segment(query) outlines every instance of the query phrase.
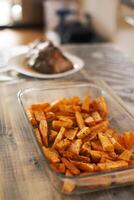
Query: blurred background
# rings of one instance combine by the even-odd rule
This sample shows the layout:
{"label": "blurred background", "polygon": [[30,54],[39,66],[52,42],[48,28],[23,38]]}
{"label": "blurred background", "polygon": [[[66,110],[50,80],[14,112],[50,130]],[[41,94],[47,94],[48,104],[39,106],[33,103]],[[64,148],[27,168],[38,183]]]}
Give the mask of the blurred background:
{"label": "blurred background", "polygon": [[[29,39],[31,34],[36,37],[46,37],[52,40],[58,44],[66,44],[89,43],[93,44],[96,43],[109,42],[117,44],[119,48],[131,57],[134,58],[134,0],[68,0],[0,0],[0,44],[2,48],[8,40],[5,41],[6,36],[10,34],[13,39],[15,33],[10,30],[31,30],[28,35]],[[41,33],[36,36],[36,32]],[[12,43],[11,39],[8,41]]]}

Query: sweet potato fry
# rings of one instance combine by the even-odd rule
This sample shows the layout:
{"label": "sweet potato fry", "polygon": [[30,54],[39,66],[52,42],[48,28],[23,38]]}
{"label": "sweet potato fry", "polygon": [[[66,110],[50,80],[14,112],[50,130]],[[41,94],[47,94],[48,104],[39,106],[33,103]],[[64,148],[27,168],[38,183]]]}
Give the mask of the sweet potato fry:
{"label": "sweet potato fry", "polygon": [[82,139],[88,136],[91,132],[90,128],[89,127],[85,127],[81,129],[77,134],[77,138]]}
{"label": "sweet potato fry", "polygon": [[108,120],[105,120],[103,121],[98,124],[94,126],[90,127],[92,133],[93,132],[102,132],[106,130],[108,128],[109,124]]}
{"label": "sweet potato fry", "polygon": [[103,120],[99,113],[96,111],[92,113],[92,116],[95,122],[98,123],[102,121]]}
{"label": "sweet potato fry", "polygon": [[70,159],[76,161],[80,161],[85,163],[89,163],[90,162],[90,158],[88,157],[79,155],[69,151],[65,151],[63,154],[63,158],[64,157],[68,159]]}
{"label": "sweet potato fry", "polygon": [[59,111],[63,112],[67,112],[72,113],[74,112],[73,109],[72,105],[69,105],[59,104]]}
{"label": "sweet potato fry", "polygon": [[118,134],[117,137],[117,141],[119,144],[125,148],[126,148],[125,142],[124,139],[124,135],[122,134]]}
{"label": "sweet potato fry", "polygon": [[103,134],[105,133],[100,132],[99,134],[98,132],[98,137],[102,145],[104,151],[113,151],[114,149],[113,144],[112,144],[107,136],[108,135]]}
{"label": "sweet potato fry", "polygon": [[58,134],[58,132],[53,130],[51,130],[50,133],[49,138],[49,142],[54,142],[55,139]]}
{"label": "sweet potato fry", "polygon": [[80,152],[82,153],[80,154],[87,155],[89,156],[90,154],[91,148],[91,144],[88,140],[88,142],[86,142],[83,144]]}
{"label": "sweet potato fry", "polygon": [[40,132],[38,128],[36,128],[34,130],[38,141],[42,146],[43,144]]}
{"label": "sweet potato fry", "polygon": [[55,100],[57,101],[52,102],[50,107],[48,111],[47,109],[47,111],[55,112],[54,113],[60,110],[59,109],[60,100]]}
{"label": "sweet potato fry", "polygon": [[82,106],[82,110],[86,112],[89,112],[90,102],[91,104],[91,98],[89,96],[85,96],[83,99]]}
{"label": "sweet potato fry", "polygon": [[78,112],[76,111],[81,112],[81,106],[79,106],[73,105],[72,107],[74,111],[74,112]]}
{"label": "sweet potato fry", "polygon": [[127,162],[122,160],[123,161],[116,161],[104,163],[98,163],[97,165],[99,170],[102,171],[115,169],[128,167],[128,163]]}
{"label": "sweet potato fry", "polygon": [[54,120],[55,118],[55,113],[51,112],[46,112],[46,118],[48,122],[49,120],[49,122]]}
{"label": "sweet potato fry", "polygon": [[85,124],[82,116],[80,112],[76,111],[75,114],[76,119],[79,129],[81,129],[85,127]]}
{"label": "sweet potato fry", "polygon": [[46,146],[41,147],[43,148],[43,151],[46,157],[50,162],[51,163],[59,163],[60,161],[60,157],[58,153],[55,149],[49,148],[44,147]]}
{"label": "sweet potato fry", "polygon": [[[63,186],[62,191],[66,193],[70,193],[74,190],[76,186],[74,182],[71,180],[65,180]],[[73,176],[73,175],[67,168],[65,175],[68,176]]]}
{"label": "sweet potato fry", "polygon": [[27,116],[32,125],[35,126],[37,125],[37,121],[36,121],[35,117],[31,108],[29,108],[26,110]]}
{"label": "sweet potato fry", "polygon": [[37,122],[39,122],[43,120],[47,120],[46,119],[44,112],[40,110],[33,110],[34,115]]}
{"label": "sweet potato fry", "polygon": [[95,162],[95,163],[100,161],[102,154],[100,151],[90,150],[90,154],[93,162]]}
{"label": "sweet potato fry", "polygon": [[106,102],[104,97],[102,96],[100,97],[96,97],[98,98],[94,99],[91,105],[92,106],[94,110],[99,112],[101,116],[105,118],[108,114],[108,110]]}
{"label": "sweet potato fry", "polygon": [[89,135],[82,139],[83,143],[90,141],[91,142],[92,141],[96,141],[97,139],[97,132],[91,132]]}
{"label": "sweet potato fry", "polygon": [[50,106],[51,105],[47,102],[41,102],[39,103],[35,103],[31,105],[31,109],[34,110],[40,110],[45,111],[46,108]]}
{"label": "sweet potato fry", "polygon": [[110,157],[109,159],[115,161],[118,159],[118,155],[114,152],[116,151],[110,151],[108,152],[107,152]]}
{"label": "sweet potato fry", "polygon": [[75,165],[79,170],[89,172],[93,172],[94,170],[95,164],[85,163],[77,161],[75,161],[71,160],[71,163]]}
{"label": "sweet potato fry", "polygon": [[61,127],[68,128],[72,128],[73,122],[71,121],[58,121],[54,120],[52,123],[52,128],[57,131],[59,131]]}
{"label": "sweet potato fry", "polygon": [[85,124],[89,126],[90,128],[90,126],[94,126],[96,124],[94,119],[92,119],[94,118],[90,116],[85,119]]}
{"label": "sweet potato fry", "polygon": [[115,138],[108,134],[107,135],[110,141],[113,145],[116,152],[119,153],[123,152],[125,149],[120,143],[119,145],[119,143]]}
{"label": "sweet potato fry", "polygon": [[126,148],[130,149],[131,148],[134,146],[134,137],[133,133],[127,132],[126,131],[123,135],[124,141]]}
{"label": "sweet potato fry", "polygon": [[72,141],[71,145],[68,147],[68,151],[70,151],[76,154],[79,154],[82,143],[82,140],[81,139],[77,139],[73,141]]}
{"label": "sweet potato fry", "polygon": [[43,142],[46,147],[48,147],[48,128],[47,121],[45,120],[41,120],[39,125],[39,129],[42,137],[43,138]]}
{"label": "sweet potato fry", "polygon": [[105,133],[106,135],[110,135],[112,137],[117,140],[117,134],[115,130],[116,129],[111,128],[107,128],[109,129],[106,129]]}
{"label": "sweet potato fry", "polygon": [[62,157],[61,159],[63,163],[64,163],[66,168],[69,169],[71,173],[75,175],[79,175],[80,173],[79,169],[71,162],[67,160],[67,159]]}
{"label": "sweet potato fry", "polygon": [[101,144],[99,140],[95,140],[97,141],[91,141],[91,146],[93,150],[99,151],[103,151],[102,145]]}
{"label": "sweet potato fry", "polygon": [[69,102],[73,105],[79,105],[77,106],[81,105],[80,98],[77,96],[75,96],[71,98],[71,102]]}
{"label": "sweet potato fry", "polygon": [[125,161],[129,161],[130,160],[132,155],[132,151],[126,150],[124,151],[119,155],[118,159],[125,160]]}
{"label": "sweet potato fry", "polygon": [[57,173],[64,173],[65,171],[65,165],[62,163],[52,163],[51,166]]}
{"label": "sweet potato fry", "polygon": [[56,149],[62,151],[60,150],[65,150],[71,143],[71,141],[66,138],[67,139],[63,139],[56,143],[55,146]]}
{"label": "sweet potato fry", "polygon": [[65,128],[63,127],[61,127],[61,128],[55,139],[53,146],[54,147],[56,143],[57,143],[62,140],[65,132]]}
{"label": "sweet potato fry", "polygon": [[[67,116],[64,116],[60,115],[55,117],[57,118],[57,119],[61,121],[65,121],[66,122],[67,121],[73,124],[73,120],[69,118],[71,117]],[[75,119],[75,118],[74,117],[74,119]]]}
{"label": "sweet potato fry", "polygon": [[129,162],[129,166],[134,166],[134,160],[130,160]]}
{"label": "sweet potato fry", "polygon": [[78,131],[78,128],[73,128],[75,129],[67,129],[65,132],[65,137],[69,139],[70,140],[74,140]]}

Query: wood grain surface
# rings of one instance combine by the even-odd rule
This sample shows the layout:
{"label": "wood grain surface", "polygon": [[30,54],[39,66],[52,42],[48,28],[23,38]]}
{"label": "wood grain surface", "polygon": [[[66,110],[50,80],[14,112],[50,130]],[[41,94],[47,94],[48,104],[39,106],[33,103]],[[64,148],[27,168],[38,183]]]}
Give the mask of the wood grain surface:
{"label": "wood grain surface", "polygon": [[[37,79],[33,79],[20,75],[12,73],[14,80],[10,82],[0,84],[0,93],[1,91],[0,100],[0,200],[54,200],[87,200],[85,199],[94,200],[134,200],[134,186],[130,186],[97,192],[80,195],[66,196],[56,191],[51,185],[45,173],[45,169],[44,162],[42,158],[42,155],[36,146],[32,139],[32,135],[30,134],[30,129],[19,105],[16,94],[19,90],[27,87],[36,86],[43,84],[44,86],[51,85],[53,81],[46,80],[40,81]],[[117,94],[121,97],[132,110],[134,109],[134,62],[123,55],[114,46],[108,45],[95,45],[91,46],[87,45],[73,46],[62,47],[66,50],[79,56],[85,60],[85,69],[73,75],[69,76],[65,79],[57,80],[63,83],[70,81],[79,81],[90,80],[94,76],[101,78],[107,82],[109,86],[113,88]]]}

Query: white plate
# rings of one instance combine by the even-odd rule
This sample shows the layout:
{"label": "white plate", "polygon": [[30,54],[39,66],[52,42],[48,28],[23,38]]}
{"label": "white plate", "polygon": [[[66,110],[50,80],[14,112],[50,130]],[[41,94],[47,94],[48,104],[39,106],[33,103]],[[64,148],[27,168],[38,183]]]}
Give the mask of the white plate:
{"label": "white plate", "polygon": [[67,76],[77,72],[83,68],[84,67],[84,63],[83,60],[76,56],[69,53],[64,52],[64,54],[73,64],[74,69],[73,67],[73,69],[62,73],[56,74],[45,74],[39,73],[34,70],[27,65],[26,64],[26,60],[25,62],[26,56],[26,54],[27,52],[20,54],[14,57],[10,60],[10,65],[13,67],[11,68],[22,74],[28,76],[37,78],[46,79],[59,78]]}

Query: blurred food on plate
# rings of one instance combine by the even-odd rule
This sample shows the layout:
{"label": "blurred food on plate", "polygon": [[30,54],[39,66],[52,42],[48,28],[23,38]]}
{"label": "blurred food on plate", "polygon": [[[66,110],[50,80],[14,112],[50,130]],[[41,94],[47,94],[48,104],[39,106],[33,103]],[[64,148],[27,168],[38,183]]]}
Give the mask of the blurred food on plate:
{"label": "blurred food on plate", "polygon": [[58,47],[54,46],[54,45],[52,42],[44,40],[37,40],[30,45],[30,47],[29,51],[27,55],[27,62],[29,66],[30,67],[35,70],[41,73],[46,74],[53,74],[60,73],[73,69],[73,65],[71,61],[66,57]]}

